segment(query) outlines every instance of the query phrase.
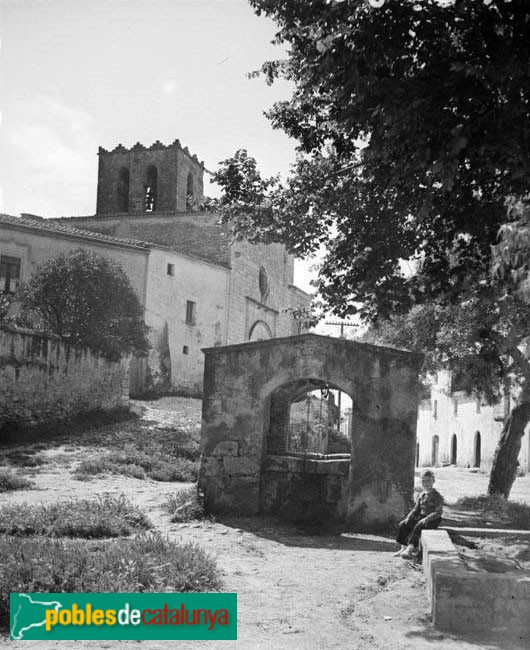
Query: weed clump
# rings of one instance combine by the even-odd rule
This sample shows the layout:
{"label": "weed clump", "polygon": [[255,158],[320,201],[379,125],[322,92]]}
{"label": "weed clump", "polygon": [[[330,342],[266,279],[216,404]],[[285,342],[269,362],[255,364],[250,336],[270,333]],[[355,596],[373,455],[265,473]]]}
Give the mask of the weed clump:
{"label": "weed clump", "polygon": [[491,515],[499,519],[507,525],[522,529],[530,529],[530,506],[524,503],[505,500],[502,496],[483,495],[472,497],[462,497],[457,502],[457,506],[463,509],[473,510],[485,516]]}
{"label": "weed clump", "polygon": [[168,496],[165,505],[166,510],[170,513],[172,522],[177,523],[181,523],[204,518],[205,514],[198,491],[196,487],[191,487],[176,493],[178,494]]}
{"label": "weed clump", "polygon": [[101,542],[78,540],[21,539],[0,537],[0,555],[3,559],[0,565],[0,629],[6,631],[9,626],[9,595],[11,591],[56,593],[68,592],[195,592],[220,590],[221,585],[220,576],[214,560],[195,544],[178,544],[155,534],[144,534],[134,539],[112,540]]}
{"label": "weed clump", "polygon": [[3,458],[8,461],[10,465],[20,467],[29,467],[34,468],[46,464],[47,460],[42,454],[38,454],[30,450],[22,451],[18,450],[14,450],[5,454]]}
{"label": "weed clump", "polygon": [[173,482],[193,482],[197,480],[198,470],[198,461],[172,455],[155,446],[144,448],[129,443],[122,451],[113,451],[95,459],[82,461],[74,471],[74,475],[79,478],[105,473],[129,476],[139,479],[149,478],[156,481]]}
{"label": "weed clump", "polygon": [[35,484],[31,481],[17,474],[11,470],[0,469],[0,492],[2,492],[34,488]]}
{"label": "weed clump", "polygon": [[80,537],[89,539],[125,536],[137,532],[149,529],[151,524],[143,512],[123,497],[104,496],[94,500],[72,500],[47,505],[9,504],[0,508],[0,534],[22,537],[36,535],[51,537]]}

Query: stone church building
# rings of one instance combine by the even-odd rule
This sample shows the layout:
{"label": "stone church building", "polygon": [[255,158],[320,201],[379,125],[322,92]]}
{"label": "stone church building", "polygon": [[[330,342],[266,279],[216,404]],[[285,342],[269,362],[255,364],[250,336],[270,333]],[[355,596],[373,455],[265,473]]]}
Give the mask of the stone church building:
{"label": "stone church building", "polygon": [[200,349],[300,333],[300,324],[292,318],[290,310],[307,306],[311,297],[293,284],[294,259],[281,244],[256,245],[234,240],[229,228],[219,224],[218,214],[196,210],[203,200],[204,164],[176,141],[167,146],[157,141],[148,148],[138,143],[128,150],[120,144],[110,152],[100,147],[96,215],[46,220],[32,215],[13,216],[0,214],[0,290],[15,294],[18,284],[29,278],[41,263],[69,250],[83,248],[102,254],[120,263],[126,271],[144,307],[152,347],[147,358],[133,359],[131,366],[131,393],[139,393],[155,384],[166,384],[193,394],[201,393],[204,360]]}

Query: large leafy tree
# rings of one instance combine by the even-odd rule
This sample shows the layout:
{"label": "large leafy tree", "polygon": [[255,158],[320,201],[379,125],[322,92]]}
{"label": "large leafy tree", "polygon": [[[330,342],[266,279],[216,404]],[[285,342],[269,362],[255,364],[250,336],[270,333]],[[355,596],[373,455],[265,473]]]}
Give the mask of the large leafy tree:
{"label": "large leafy tree", "polygon": [[124,354],[133,352],[141,354],[148,350],[147,328],[144,322],[143,308],[123,268],[116,263],[102,256],[79,249],[52,259],[38,268],[36,272],[20,290],[17,299],[20,303],[20,319],[33,327],[53,333],[68,343],[86,348],[111,360],[117,360]]}
{"label": "large leafy tree", "polygon": [[[257,13],[270,16],[278,23],[277,42],[288,44],[288,60],[265,63],[261,71],[270,83],[283,76],[295,83],[292,99],[276,104],[268,113],[273,125],[298,140],[300,156],[291,176],[284,184],[272,183],[251,197],[243,194],[222,206],[225,219],[232,222],[236,232],[253,240],[284,241],[297,255],[308,255],[323,245],[327,251],[318,282],[321,296],[339,316],[358,314],[373,322],[418,309],[437,309],[439,317],[431,320],[436,335],[425,340],[437,355],[438,335],[445,341],[443,355],[469,377],[469,388],[490,394],[511,381],[520,398],[504,428],[490,480],[490,492],[508,495],[515,476],[516,458],[525,424],[530,416],[530,365],[521,350],[530,329],[530,314],[508,235],[499,242],[499,229],[513,220],[506,201],[525,200],[530,186],[530,8],[525,0],[403,0],[399,2],[379,0],[249,0]],[[454,337],[445,336],[444,318],[451,316]]]}

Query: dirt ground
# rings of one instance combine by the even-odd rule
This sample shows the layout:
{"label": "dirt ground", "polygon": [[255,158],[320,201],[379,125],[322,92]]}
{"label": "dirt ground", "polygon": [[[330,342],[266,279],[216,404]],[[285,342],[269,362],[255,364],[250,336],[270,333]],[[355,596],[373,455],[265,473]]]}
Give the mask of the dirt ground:
{"label": "dirt ground", "polygon": [[[177,542],[196,542],[214,556],[222,572],[224,590],[238,593],[238,642],[169,641],[161,642],[68,642],[80,650],[144,648],[150,650],[213,648],[245,650],[274,649],[318,650],[322,648],[358,650],[475,650],[497,648],[508,650],[514,647],[503,641],[490,644],[440,633],[432,628],[429,617],[429,606],[421,566],[392,556],[397,547],[391,538],[361,534],[309,535],[295,528],[259,518],[172,524],[163,506],[166,496],[190,485],[165,483],[117,476],[97,477],[90,481],[76,481],[71,472],[78,462],[100,454],[103,439],[106,447],[113,441],[117,444],[130,437],[138,423],[124,423],[81,435],[76,441],[60,442],[40,451],[49,461],[35,470],[25,469],[21,472],[35,481],[37,489],[0,494],[0,504],[20,502],[36,503],[91,496],[105,493],[124,494],[146,512],[157,530]],[[199,427],[201,401],[178,398],[166,398],[157,402],[137,403],[143,410],[142,433],[174,426]],[[437,487],[450,503],[464,495],[477,495],[486,492],[488,475],[452,468],[437,470]],[[530,503],[530,476],[517,478],[512,499]],[[63,647],[59,642],[11,642],[3,639],[8,647],[22,650],[32,646],[41,650]]]}

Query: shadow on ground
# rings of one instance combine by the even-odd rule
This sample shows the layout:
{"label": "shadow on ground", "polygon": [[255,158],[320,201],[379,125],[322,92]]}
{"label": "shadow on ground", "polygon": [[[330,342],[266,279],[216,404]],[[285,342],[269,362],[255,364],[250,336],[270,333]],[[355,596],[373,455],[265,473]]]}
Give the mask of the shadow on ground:
{"label": "shadow on ground", "polygon": [[407,632],[405,636],[411,639],[425,639],[425,641],[430,642],[445,640],[463,643],[476,646],[478,650],[528,650],[528,639],[524,640],[509,640],[504,636],[495,638],[473,635],[456,635],[439,631],[431,627],[427,627],[430,623],[430,618],[424,622],[426,627],[420,630],[414,630]]}
{"label": "shadow on ground", "polygon": [[393,552],[399,547],[390,535],[386,536],[360,533],[344,532],[310,528],[303,528],[290,524],[285,523],[273,518],[261,518],[257,517],[239,518],[226,516],[217,518],[218,522],[228,527],[245,531],[266,539],[291,547],[318,548],[351,551]]}

